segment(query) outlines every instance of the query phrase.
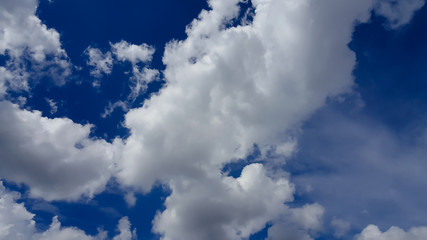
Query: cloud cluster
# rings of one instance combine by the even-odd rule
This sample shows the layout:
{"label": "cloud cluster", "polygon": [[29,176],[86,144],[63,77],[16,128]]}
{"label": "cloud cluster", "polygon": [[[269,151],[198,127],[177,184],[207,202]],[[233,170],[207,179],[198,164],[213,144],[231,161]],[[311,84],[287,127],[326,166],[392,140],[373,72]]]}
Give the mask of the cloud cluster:
{"label": "cloud cluster", "polygon": [[[104,54],[100,49],[89,47],[84,51],[89,58],[88,65],[92,66],[91,75],[97,78],[103,77],[103,73],[107,75],[111,73],[115,59],[124,62],[130,62],[132,65],[132,76],[130,77],[131,85],[130,83],[131,93],[129,96],[129,101],[135,100],[140,94],[146,91],[148,83],[158,79],[160,74],[158,70],[149,68],[147,64],[151,62],[155,49],[147,44],[135,45],[123,40],[114,44],[110,43],[111,51],[108,51]],[[99,86],[99,81],[98,80],[94,81],[94,86]]]}
{"label": "cloud cluster", "polygon": [[[233,27],[231,22],[239,16],[238,0],[209,0],[210,10],[205,10],[186,28],[187,40],[171,41],[166,47],[163,58],[166,86],[156,95],[145,101],[144,106],[126,113],[126,125],[132,133],[124,144],[120,139],[111,144],[106,141],[89,137],[91,126],[77,124],[66,118],[49,119],[41,116],[40,112],[23,110],[8,101],[0,101],[0,177],[30,186],[30,196],[53,200],[61,199],[74,200],[101,192],[112,175],[118,177],[119,182],[133,190],[147,192],[157,183],[167,184],[172,192],[165,202],[166,209],[155,216],[153,230],[166,240],[185,239],[232,239],[247,238],[272,222],[267,238],[274,240],[284,238],[303,240],[311,239],[323,228],[322,219],[325,210],[320,204],[313,204],[291,209],[285,204],[293,200],[294,188],[285,172],[280,170],[287,156],[296,151],[294,135],[300,124],[326,103],[326,98],[349,90],[353,84],[352,73],[355,63],[355,55],[347,46],[351,39],[355,23],[367,21],[373,9],[388,18],[393,28],[408,22],[414,11],[423,5],[417,0],[408,0],[403,2],[364,0],[355,1],[331,0],[252,0],[255,14],[252,23]],[[31,59],[35,69],[42,69],[53,64],[59,65],[63,72],[48,68],[62,76],[69,74],[66,53],[61,48],[58,33],[42,24],[35,14],[36,4],[34,0],[8,0],[0,2],[0,54],[10,56],[6,66],[0,66],[0,94],[9,89],[28,89],[27,79],[33,73],[21,65],[21,58]],[[132,68],[132,91],[129,101],[145,90],[148,83],[158,78],[160,72],[147,67],[155,50],[146,44],[136,45],[122,41],[111,45],[111,50],[105,53],[91,46],[85,51],[89,58],[88,65],[93,67],[91,74],[98,78],[111,73],[114,60],[131,62]],[[73,228],[62,228],[56,218],[47,232],[37,233],[34,227],[33,215],[8,192],[2,187],[0,191],[0,211],[8,211],[0,215],[0,232],[5,238],[24,239],[97,239],[105,237],[102,232],[97,236],[87,236],[83,231]],[[261,163],[246,166],[238,179],[221,172],[225,164],[248,157],[255,143],[260,147],[264,157],[272,154],[278,158],[273,161],[267,158]],[[359,237],[364,240],[374,236],[411,234],[417,236],[423,229],[410,230],[408,234],[395,229],[382,233],[370,225]],[[120,234],[113,239],[124,240],[136,237],[126,217],[119,221]],[[349,226],[336,220],[337,234],[342,235]],[[119,102],[110,106],[127,109],[126,104]]]}
{"label": "cloud cluster", "polygon": [[[20,194],[17,192],[10,192],[4,188],[2,181],[0,184],[0,239],[29,240],[103,240],[107,239],[107,232],[101,231],[95,236],[88,235],[83,231],[74,227],[62,227],[61,224],[56,216],[53,218],[50,226],[46,231],[42,232],[37,231],[35,226],[34,215],[26,209],[23,203],[17,203],[16,201],[20,198]],[[128,217],[123,217],[119,222],[118,226],[119,234],[112,239],[115,240],[132,240],[136,239],[135,228],[132,232]]]}

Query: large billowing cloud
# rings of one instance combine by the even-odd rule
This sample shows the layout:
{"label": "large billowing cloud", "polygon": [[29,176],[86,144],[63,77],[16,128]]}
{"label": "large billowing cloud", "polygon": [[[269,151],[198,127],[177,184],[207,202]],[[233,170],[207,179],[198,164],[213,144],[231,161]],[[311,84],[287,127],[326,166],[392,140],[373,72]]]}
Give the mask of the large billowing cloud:
{"label": "large billowing cloud", "polygon": [[[209,1],[214,10],[201,12],[199,20],[195,20],[187,30],[188,37],[185,41],[169,43],[163,59],[167,67],[164,73],[168,85],[159,94],[146,101],[143,108],[133,110],[126,115],[126,124],[133,131],[125,147],[121,176],[123,183],[139,185],[147,191],[156,180],[166,180],[178,175],[195,176],[217,168],[235,158],[244,158],[255,142],[262,148],[281,144],[288,139],[287,132],[311,114],[314,110],[323,105],[326,97],[348,89],[352,82],[351,72],[354,64],[354,55],[346,45],[350,40],[354,21],[367,16],[372,1],[345,2],[339,1],[328,1],[321,4],[314,1],[254,1],[256,14],[253,25],[225,29],[225,20],[236,16],[239,9],[234,5],[239,1]],[[341,10],[329,10],[328,3]]]}
{"label": "large billowing cloud", "polygon": [[[0,177],[14,182],[27,184],[30,188],[30,195],[48,200],[63,199],[77,199],[82,195],[90,197],[94,194],[102,191],[114,170],[115,150],[112,145],[103,140],[91,139],[89,137],[91,126],[76,124],[65,118],[50,119],[42,116],[40,112],[34,111],[20,110],[18,106],[6,101],[0,101]],[[117,141],[115,146],[119,146],[121,142]]]}
{"label": "large billowing cloud", "polygon": [[[351,39],[355,23],[368,20],[371,10],[378,5],[376,1],[367,0],[357,1],[330,0],[326,1],[302,1],[256,0],[252,1],[255,12],[252,24],[234,27],[226,27],[239,13],[238,1],[210,0],[211,11],[202,11],[187,29],[188,38],[183,41],[173,41],[167,45],[163,60],[166,66],[164,74],[167,85],[159,94],[146,101],[142,108],[131,110],[126,116],[126,126],[130,128],[132,135],[126,141],[119,177],[122,182],[148,192],[155,182],[168,183],[173,192],[166,202],[167,209],[158,215],[154,222],[154,231],[162,233],[164,239],[206,239],[212,238],[231,239],[246,237],[260,229],[265,223],[271,221],[275,223],[270,232],[272,239],[280,239],[283,234],[310,240],[309,228],[294,227],[294,222],[281,221],[277,214],[285,214],[286,210],[278,207],[275,213],[268,211],[256,198],[241,202],[241,195],[251,195],[260,189],[248,189],[249,193],[230,186],[233,182],[245,177],[245,170],[237,180],[232,180],[220,171],[226,163],[247,156],[255,142],[263,150],[286,149],[283,155],[289,155],[294,149],[280,146],[294,146],[290,132],[322,105],[328,97],[348,90],[352,85],[352,72],[355,62],[354,55],[347,46]],[[254,204],[246,214],[259,211],[266,214],[253,225],[250,217],[239,211],[238,204]],[[266,170],[259,178],[274,182],[281,179],[265,160]],[[266,188],[266,195],[261,195],[265,201],[271,200],[272,205],[285,202],[285,198],[264,199],[267,195],[276,196],[282,188]],[[311,218],[319,219],[324,210],[309,211]],[[197,223],[197,231],[186,229]],[[189,205],[197,208],[190,211]],[[301,229],[300,234],[292,229]],[[290,229],[283,232],[281,228]]]}
{"label": "large billowing cloud", "polygon": [[[4,188],[2,181],[0,183],[0,239],[29,240],[103,240],[107,239],[107,232],[101,231],[95,236],[88,235],[83,231],[77,228],[71,227],[61,227],[61,224],[56,216],[54,217],[50,226],[46,231],[42,232],[37,231],[35,226],[34,215],[26,209],[23,203],[17,203],[16,201],[20,198],[20,194],[16,192],[10,192]],[[136,239],[135,230],[131,231],[131,227],[127,217],[123,217],[119,222],[118,229],[120,233],[113,240],[129,240]]]}

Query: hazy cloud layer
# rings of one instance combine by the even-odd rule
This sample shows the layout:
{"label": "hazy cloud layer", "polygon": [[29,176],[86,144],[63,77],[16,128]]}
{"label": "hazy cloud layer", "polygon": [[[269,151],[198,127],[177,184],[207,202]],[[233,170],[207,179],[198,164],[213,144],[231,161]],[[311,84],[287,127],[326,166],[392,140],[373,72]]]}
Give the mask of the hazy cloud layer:
{"label": "hazy cloud layer", "polygon": [[418,126],[414,129],[403,133],[397,133],[382,123],[366,116],[362,109],[350,105],[344,108],[354,113],[349,114],[341,112],[331,107],[324,109],[314,116],[300,138],[300,151],[294,160],[287,162],[291,172],[296,172],[292,179],[297,187],[297,194],[310,199],[314,199],[325,207],[327,218],[339,218],[341,222],[334,221],[333,226],[339,235],[346,235],[339,233],[341,227],[356,229],[364,228],[368,222],[383,228],[398,225],[406,229],[412,226],[424,225],[426,208],[424,200],[427,196],[424,192],[427,182],[424,174],[427,170],[427,164],[425,160],[427,146],[425,125]]}

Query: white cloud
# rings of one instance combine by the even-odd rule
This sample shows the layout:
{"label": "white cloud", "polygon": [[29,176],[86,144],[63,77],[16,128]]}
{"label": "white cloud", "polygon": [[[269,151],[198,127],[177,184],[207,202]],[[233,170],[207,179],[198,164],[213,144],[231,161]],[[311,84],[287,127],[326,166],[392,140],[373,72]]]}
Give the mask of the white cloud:
{"label": "white cloud", "polygon": [[93,76],[99,78],[103,76],[103,74],[107,74],[107,75],[111,73],[113,66],[113,59],[111,53],[111,52],[102,53],[100,49],[89,47],[85,50],[85,54],[89,57],[89,61],[87,63],[88,65],[93,67],[90,73]]}
{"label": "white cloud", "polygon": [[20,198],[20,194],[15,192],[7,192],[1,181],[0,183],[0,239],[14,239],[18,240],[25,239],[35,231],[35,222],[32,220],[35,214],[28,212],[22,203],[20,205],[14,201]]}
{"label": "white cloud", "polygon": [[131,44],[123,40],[112,45],[110,42],[113,54],[115,55],[118,60],[123,61],[129,61],[134,65],[140,62],[147,63],[151,61],[152,59],[152,55],[154,54],[155,50],[153,47],[146,44],[137,45],[133,44]]}
{"label": "white cloud", "polygon": [[[27,90],[27,81],[30,75],[35,76],[49,74],[57,84],[63,84],[66,78],[71,72],[70,66],[67,55],[61,46],[59,35],[54,29],[48,29],[35,14],[37,6],[37,1],[33,0],[2,0],[0,4],[0,54],[9,56],[10,58],[6,64],[7,74],[0,78],[0,83],[3,85],[7,80],[12,90]],[[28,67],[22,60],[31,60],[32,66]],[[49,55],[49,60],[46,59]],[[5,72],[3,68],[1,71]]]}
{"label": "white cloud", "polygon": [[57,104],[53,99],[49,99],[47,98],[45,99],[48,104],[49,104],[50,108],[50,112],[51,114],[55,114],[57,112],[58,108]]}
{"label": "white cloud", "polygon": [[112,51],[116,58],[121,61],[128,61],[132,63],[132,69],[131,86],[130,84],[131,89],[130,100],[135,100],[136,97],[145,92],[148,86],[148,83],[158,79],[159,75],[159,71],[157,70],[148,68],[147,66],[142,68],[137,63],[147,63],[151,62],[155,50],[153,47],[143,43],[144,44],[139,45],[131,44],[123,40],[119,42],[114,44],[110,43]]}
{"label": "white cloud", "polygon": [[110,102],[101,115],[102,118],[105,118],[111,115],[116,108],[120,108],[125,112],[129,111],[128,110],[128,104],[126,102],[119,100],[119,101],[112,103]]}
{"label": "white cloud", "polygon": [[380,1],[379,5],[376,10],[377,13],[387,18],[389,25],[393,28],[397,28],[402,26],[406,24],[411,20],[413,16],[415,11],[419,9],[425,4],[425,0],[386,0],[384,1]]}
{"label": "white cloud", "polygon": [[3,101],[0,104],[0,155],[1,162],[0,177],[16,182],[27,184],[30,188],[30,196],[42,198],[47,200],[66,199],[73,200],[77,199],[82,195],[89,197],[102,191],[114,170],[115,158],[121,141],[116,140],[114,145],[108,143],[103,140],[88,138],[92,126],[76,124],[65,118],[50,119],[42,116],[40,112],[21,110],[16,105]]}
{"label": "white cloud", "polygon": [[148,86],[148,83],[159,79],[159,71],[155,69],[152,69],[145,67],[141,70],[138,66],[134,65],[132,69],[133,76],[130,78],[131,82],[130,89],[131,87],[131,93],[129,97],[131,100],[135,100],[140,94],[145,93],[146,90]]}
{"label": "white cloud", "polygon": [[[95,236],[88,235],[83,231],[74,227],[62,227],[61,224],[56,216],[53,218],[50,226],[45,232],[38,232],[35,227],[34,214],[30,213],[25,207],[23,203],[17,203],[16,201],[20,198],[20,194],[16,192],[10,192],[5,189],[2,182],[0,182],[0,239],[29,240],[103,240],[107,239],[107,232],[101,231]],[[113,240],[132,240],[134,235],[130,234],[131,230],[131,226],[127,217],[124,217],[119,221],[118,228],[120,232]]]}
{"label": "white cloud", "polygon": [[356,237],[357,240],[422,240],[427,239],[427,227],[414,227],[410,229],[406,232],[402,229],[398,227],[392,227],[385,232],[381,232],[381,231],[377,226],[373,225],[369,225],[362,231],[363,232]]}

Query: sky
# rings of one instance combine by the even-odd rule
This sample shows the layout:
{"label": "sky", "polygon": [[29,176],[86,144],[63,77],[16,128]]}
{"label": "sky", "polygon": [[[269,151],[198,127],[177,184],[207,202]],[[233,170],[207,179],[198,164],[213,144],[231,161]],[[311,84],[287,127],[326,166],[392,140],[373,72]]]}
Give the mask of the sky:
{"label": "sky", "polygon": [[427,176],[427,30],[427,7],[424,0],[192,0],[0,0],[0,240],[341,240],[427,240]]}

